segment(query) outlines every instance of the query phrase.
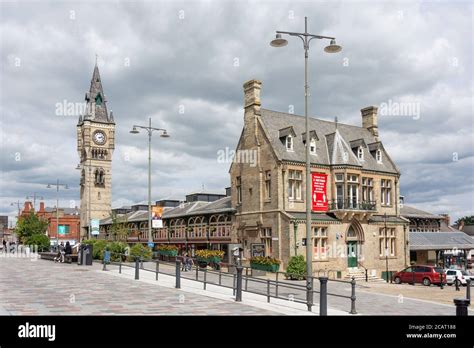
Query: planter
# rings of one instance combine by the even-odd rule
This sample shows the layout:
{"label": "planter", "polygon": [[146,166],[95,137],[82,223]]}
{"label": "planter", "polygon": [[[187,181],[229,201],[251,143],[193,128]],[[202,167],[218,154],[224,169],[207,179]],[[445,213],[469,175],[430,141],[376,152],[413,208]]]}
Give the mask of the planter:
{"label": "planter", "polygon": [[219,263],[221,262],[221,258],[219,257],[215,257],[205,258],[197,257],[197,261],[199,262],[206,263]]}
{"label": "planter", "polygon": [[261,264],[251,263],[251,268],[253,269],[265,271],[272,272],[276,272],[279,270],[279,266],[281,265],[275,264],[267,265]]}
{"label": "planter", "polygon": [[168,256],[177,256],[177,250],[158,250],[159,255]]}

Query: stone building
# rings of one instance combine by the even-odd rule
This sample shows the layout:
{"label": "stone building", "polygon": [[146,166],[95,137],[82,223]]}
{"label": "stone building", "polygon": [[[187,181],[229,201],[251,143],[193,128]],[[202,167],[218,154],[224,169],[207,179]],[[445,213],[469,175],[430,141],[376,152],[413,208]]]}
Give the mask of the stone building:
{"label": "stone building", "polygon": [[[305,189],[305,118],[301,116],[268,110],[261,107],[260,95],[262,83],[252,79],[244,84],[244,125],[236,150],[236,158],[230,168],[232,195],[232,207],[236,210],[234,224],[235,242],[242,243],[244,250],[244,257],[249,258],[254,248],[264,247],[266,254],[281,259],[284,268],[292,255],[306,255],[306,244],[313,248],[313,270],[332,270],[342,276],[357,275],[366,269],[374,276],[384,276],[387,258],[390,271],[397,271],[409,264],[408,231],[408,222],[400,217],[399,200],[399,183],[400,173],[379,138],[377,119],[377,108],[372,106],[361,110],[362,127],[310,118],[309,126],[310,136],[311,171],[318,174],[325,180],[322,211],[313,211],[312,216],[312,241],[306,241]],[[246,161],[250,154],[256,155],[257,163]]]}
{"label": "stone building", "polygon": [[88,228],[90,219],[102,219],[111,215],[111,199],[112,157],[115,145],[115,124],[112,112],[108,113],[106,104],[107,100],[104,93],[98,67],[96,64],[92,77],[89,92],[86,93],[85,98],[87,106],[85,115],[80,115],[77,127],[77,149],[80,159],[80,168],[81,172],[80,181],[80,196],[81,204],[80,209],[81,233],[81,237],[84,238],[88,235]]}

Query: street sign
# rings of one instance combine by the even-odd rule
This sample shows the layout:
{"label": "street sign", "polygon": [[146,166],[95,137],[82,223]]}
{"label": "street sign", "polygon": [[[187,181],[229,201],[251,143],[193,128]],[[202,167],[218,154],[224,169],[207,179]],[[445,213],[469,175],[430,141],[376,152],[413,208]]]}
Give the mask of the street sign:
{"label": "street sign", "polygon": [[149,242],[148,245],[149,248],[153,248],[154,247],[154,243],[153,242]]}

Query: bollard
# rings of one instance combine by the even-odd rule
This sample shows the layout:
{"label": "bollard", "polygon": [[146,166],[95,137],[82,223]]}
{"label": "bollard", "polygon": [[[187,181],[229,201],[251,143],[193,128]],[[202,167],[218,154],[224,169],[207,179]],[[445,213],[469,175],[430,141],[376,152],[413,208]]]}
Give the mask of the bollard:
{"label": "bollard", "polygon": [[135,280],[139,280],[139,260],[137,257],[135,260]]}
{"label": "bollard", "polygon": [[460,291],[458,278],[456,274],[455,279],[455,285],[456,291]]}
{"label": "bollard", "polygon": [[181,270],[180,266],[180,260],[177,259],[176,262],[176,275],[175,273],[176,281],[175,288],[180,288],[180,274]]}
{"label": "bollard", "polygon": [[328,278],[326,277],[319,277],[320,283],[320,316],[327,316],[327,286]]}
{"label": "bollard", "polygon": [[313,277],[307,277],[306,282],[306,298],[307,310],[311,312],[312,311],[313,301],[313,285],[314,287]]}
{"label": "bollard", "polygon": [[241,302],[242,300],[242,275],[243,267],[239,265],[239,266],[236,267],[237,273],[237,278],[236,283],[237,281],[236,288],[236,296],[235,301],[237,302]]}
{"label": "bollard", "polygon": [[267,279],[267,301],[269,304],[270,300],[270,279]]}
{"label": "bollard", "polygon": [[196,280],[200,279],[199,278],[199,273],[198,275],[199,270],[199,266],[200,265],[196,264]]}
{"label": "bollard", "polygon": [[236,273],[234,273],[233,276],[233,296],[235,296],[236,292]]}
{"label": "bollard", "polygon": [[470,294],[471,280],[472,279],[466,279],[467,284],[466,285],[466,298],[469,302],[470,305],[470,296],[471,298]]}
{"label": "bollard", "polygon": [[156,264],[156,275],[155,280],[158,281],[159,267],[159,261],[157,261]]}
{"label": "bollard", "polygon": [[143,259],[144,258],[140,257],[140,268],[143,269],[144,268],[143,263]]}
{"label": "bollard", "polygon": [[203,289],[206,290],[207,273],[207,268],[205,269],[204,270],[204,278],[203,285]]}
{"label": "bollard", "polygon": [[355,306],[356,298],[355,291],[356,281],[354,277],[352,277],[351,284],[351,311],[348,313],[353,314],[357,314]]}
{"label": "bollard", "polygon": [[454,303],[456,307],[456,316],[467,316],[468,314],[468,310],[469,300],[465,299],[454,299]]}
{"label": "bollard", "polygon": [[245,277],[246,275],[245,282],[245,291],[247,291],[248,287],[248,267],[246,267],[246,273]]}
{"label": "bollard", "polygon": [[122,270],[122,259],[120,256],[119,261],[119,274],[123,273],[121,272]]}
{"label": "bollard", "polygon": [[278,274],[280,273],[276,272],[276,277],[275,292],[275,297],[278,298]]}
{"label": "bollard", "polygon": [[443,289],[444,289],[443,276],[443,272],[440,272],[440,288]]}
{"label": "bollard", "polygon": [[221,284],[221,280],[222,276],[221,269],[219,269],[219,287]]}
{"label": "bollard", "polygon": [[365,281],[368,282],[368,271],[369,270],[365,269]]}

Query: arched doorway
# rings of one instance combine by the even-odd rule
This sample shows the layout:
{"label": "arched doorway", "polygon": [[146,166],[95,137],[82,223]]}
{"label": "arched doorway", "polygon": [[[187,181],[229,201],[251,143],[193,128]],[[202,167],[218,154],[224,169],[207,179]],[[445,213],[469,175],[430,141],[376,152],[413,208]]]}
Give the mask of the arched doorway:
{"label": "arched doorway", "polygon": [[346,234],[347,259],[347,268],[354,268],[358,267],[358,260],[361,256],[361,246],[364,240],[364,235],[362,227],[358,221],[354,220],[349,227]]}

